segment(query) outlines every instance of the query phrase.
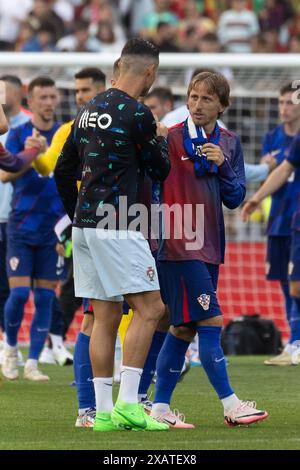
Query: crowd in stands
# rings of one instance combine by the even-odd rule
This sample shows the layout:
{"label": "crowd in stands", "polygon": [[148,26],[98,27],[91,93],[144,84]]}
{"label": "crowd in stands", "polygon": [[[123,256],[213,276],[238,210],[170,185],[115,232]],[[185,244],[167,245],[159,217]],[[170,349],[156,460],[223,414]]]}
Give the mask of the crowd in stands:
{"label": "crowd in stands", "polygon": [[118,53],[129,36],[139,36],[151,39],[159,48],[161,52],[194,52],[211,53],[216,52],[259,53],[300,52],[300,2],[296,0],[8,0],[0,0],[0,51],[41,52],[45,51],[72,52],[99,52]]}

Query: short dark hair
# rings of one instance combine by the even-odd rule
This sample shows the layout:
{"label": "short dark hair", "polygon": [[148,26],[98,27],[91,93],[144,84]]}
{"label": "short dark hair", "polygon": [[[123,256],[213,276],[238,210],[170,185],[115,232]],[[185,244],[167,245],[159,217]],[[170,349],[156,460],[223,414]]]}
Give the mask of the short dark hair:
{"label": "short dark hair", "polygon": [[8,82],[20,88],[22,88],[22,83],[19,77],[15,76],[16,75],[11,75],[7,74],[0,77],[0,81],[1,80],[5,82]]}
{"label": "short dark hair", "polygon": [[219,99],[221,104],[226,108],[230,105],[229,97],[230,95],[230,87],[228,82],[225,77],[221,74],[217,72],[202,72],[194,77],[191,81],[188,88],[188,96],[198,83],[205,83],[208,89],[208,94],[216,94]]}
{"label": "short dark hair", "polygon": [[31,94],[34,88],[37,87],[50,87],[55,86],[55,81],[49,77],[44,76],[40,76],[38,77],[37,77],[30,82],[28,86],[28,93]]}
{"label": "short dark hair", "polygon": [[281,87],[280,92],[280,96],[282,96],[287,93],[293,92],[297,90],[297,87],[293,86],[293,82],[290,82]]}
{"label": "short dark hair", "polygon": [[169,88],[165,87],[155,87],[157,88],[153,88],[145,97],[144,100],[148,99],[149,98],[155,97],[159,99],[159,101],[165,102],[168,101],[172,103],[173,105],[174,99],[172,92]]}
{"label": "short dark hair", "polygon": [[144,56],[150,57],[158,61],[159,57],[159,50],[154,44],[147,40],[140,38],[130,38],[126,43],[122,50],[121,57],[129,55]]}
{"label": "short dark hair", "polygon": [[104,84],[105,86],[106,80],[106,76],[99,68],[93,67],[87,67],[80,70],[80,71],[75,74],[75,79],[85,79],[90,78],[95,82],[100,82]]}

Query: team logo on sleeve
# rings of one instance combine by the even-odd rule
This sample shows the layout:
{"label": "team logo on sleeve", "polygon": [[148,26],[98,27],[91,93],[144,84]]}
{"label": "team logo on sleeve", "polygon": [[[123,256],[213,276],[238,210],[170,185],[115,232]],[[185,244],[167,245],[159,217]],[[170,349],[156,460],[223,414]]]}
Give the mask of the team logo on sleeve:
{"label": "team logo on sleeve", "polygon": [[155,271],[153,267],[148,267],[147,271],[146,272],[147,275],[151,282],[155,281],[154,280],[155,275]]}
{"label": "team logo on sleeve", "polygon": [[19,258],[15,257],[11,257],[13,258],[10,258],[9,263],[12,270],[12,271],[16,271],[20,261]]}
{"label": "team logo on sleeve", "polygon": [[197,299],[199,303],[203,309],[203,310],[207,311],[209,309],[210,303],[210,295],[206,294],[201,294]]}

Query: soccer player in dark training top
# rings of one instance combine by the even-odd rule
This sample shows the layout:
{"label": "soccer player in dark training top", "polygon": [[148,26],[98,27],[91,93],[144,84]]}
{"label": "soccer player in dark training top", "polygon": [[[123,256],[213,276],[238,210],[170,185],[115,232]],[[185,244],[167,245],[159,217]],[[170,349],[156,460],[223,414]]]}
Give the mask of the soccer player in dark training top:
{"label": "soccer player in dark training top", "polygon": [[[97,413],[94,430],[107,431],[125,429],[167,430],[168,426],[147,416],[138,402],[138,387],[143,367],[155,328],[164,311],[160,295],[156,267],[147,242],[142,233],[133,229],[132,220],[124,209],[124,200],[130,212],[137,200],[137,189],[140,177],[145,172],[154,180],[164,181],[170,170],[166,141],[167,129],[157,124],[150,110],[136,99],[148,92],[154,81],[158,65],[158,49],[149,42],[141,39],[131,39],[124,46],[119,63],[120,75],[114,87],[98,95],[86,106],[79,113],[57,163],[55,174],[56,182],[66,210],[73,221],[73,243],[75,290],[76,296],[91,298],[94,314],[94,323],[90,347],[93,371]],[[112,399],[113,365],[116,336],[121,317],[124,298],[135,311],[125,338],[119,396],[114,408]],[[76,183],[78,172],[82,172],[82,181],[78,199]]]}

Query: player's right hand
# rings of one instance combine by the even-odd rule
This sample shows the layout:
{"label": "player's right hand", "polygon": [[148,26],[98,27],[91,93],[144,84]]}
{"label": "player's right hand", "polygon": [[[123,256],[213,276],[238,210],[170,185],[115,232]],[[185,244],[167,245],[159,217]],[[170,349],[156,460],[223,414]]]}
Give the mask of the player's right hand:
{"label": "player's right hand", "polygon": [[253,198],[250,199],[250,200],[246,202],[242,209],[241,213],[241,217],[244,223],[248,221],[251,214],[256,210],[259,205],[259,202]]}
{"label": "player's right hand", "polygon": [[159,122],[157,122],[157,137],[159,137],[159,136],[167,138],[168,134],[168,128],[163,124]]}
{"label": "player's right hand", "polygon": [[36,135],[33,132],[32,136],[27,137],[24,147],[25,149],[34,148],[38,148],[40,152],[45,152],[47,148],[47,142],[46,138],[38,133],[38,130]]}

